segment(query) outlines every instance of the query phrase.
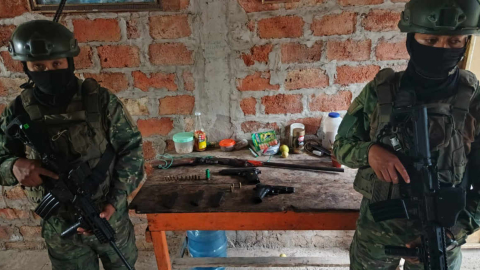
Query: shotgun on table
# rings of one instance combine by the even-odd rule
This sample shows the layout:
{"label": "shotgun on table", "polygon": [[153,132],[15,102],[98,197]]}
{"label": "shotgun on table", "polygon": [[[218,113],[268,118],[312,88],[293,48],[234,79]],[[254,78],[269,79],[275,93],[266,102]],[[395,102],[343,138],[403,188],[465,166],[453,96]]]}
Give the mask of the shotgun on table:
{"label": "shotgun on table", "polygon": [[265,162],[253,160],[236,159],[222,158],[208,156],[206,157],[202,157],[183,159],[174,160],[169,167],[193,166],[202,165],[219,165],[235,167],[241,168],[256,167],[271,167],[283,169],[310,170],[313,171],[338,172],[344,172],[344,168],[325,167],[308,165],[292,164],[287,163]]}

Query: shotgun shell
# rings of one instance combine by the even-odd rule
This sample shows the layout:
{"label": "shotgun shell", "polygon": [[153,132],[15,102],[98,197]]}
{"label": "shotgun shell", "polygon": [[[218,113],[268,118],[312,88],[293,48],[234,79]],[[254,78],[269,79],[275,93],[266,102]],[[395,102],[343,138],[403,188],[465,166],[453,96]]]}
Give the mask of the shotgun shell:
{"label": "shotgun shell", "polygon": [[206,179],[209,180],[210,180],[211,176],[210,174],[210,170],[208,169],[206,169]]}

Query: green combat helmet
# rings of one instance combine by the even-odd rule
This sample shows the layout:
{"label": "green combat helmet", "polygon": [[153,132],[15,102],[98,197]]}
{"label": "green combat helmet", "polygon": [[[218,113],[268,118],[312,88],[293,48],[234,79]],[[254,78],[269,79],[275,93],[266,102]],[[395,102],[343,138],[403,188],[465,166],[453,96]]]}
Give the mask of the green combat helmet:
{"label": "green combat helmet", "polygon": [[480,34],[480,0],[411,0],[406,6],[399,23],[399,27],[402,32],[417,33],[444,35],[465,35]]}
{"label": "green combat helmet", "polygon": [[36,61],[75,57],[81,52],[73,33],[64,26],[56,22],[45,20],[35,20],[19,25],[11,36],[9,51],[13,59],[21,61]]}

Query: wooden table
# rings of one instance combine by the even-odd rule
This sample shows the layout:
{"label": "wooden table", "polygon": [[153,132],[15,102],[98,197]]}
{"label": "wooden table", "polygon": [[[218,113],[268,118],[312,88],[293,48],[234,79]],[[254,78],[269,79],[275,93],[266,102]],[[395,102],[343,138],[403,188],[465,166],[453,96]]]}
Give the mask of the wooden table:
{"label": "wooden table", "polygon": [[[234,267],[270,267],[315,266],[324,267],[340,265],[311,258],[174,258],[171,264],[165,231],[192,230],[354,230],[361,199],[361,195],[353,190],[354,170],[346,169],[346,173],[310,172],[306,171],[261,167],[260,179],[263,184],[293,186],[297,191],[293,194],[267,197],[262,204],[253,204],[252,199],[254,186],[243,186],[232,193],[227,193],[221,207],[212,207],[210,197],[221,190],[228,190],[231,183],[239,183],[242,178],[218,175],[218,171],[227,167],[212,165],[208,166],[181,167],[164,170],[159,169],[150,175],[142,188],[132,202],[130,208],[141,214],[147,214],[149,231],[151,232],[158,269],[167,270],[174,268],[227,266]],[[326,158],[319,159],[305,154],[300,155],[292,155],[287,159],[273,157],[270,161],[325,166],[330,166],[330,160]],[[207,168],[213,173],[210,181],[171,182],[165,181],[164,177],[170,175],[182,175],[199,174],[204,175]],[[254,159],[248,150],[228,153],[216,151],[197,154],[233,158]],[[190,204],[190,198],[197,190],[205,190],[205,196],[198,208]],[[171,209],[165,207],[165,199],[175,191],[180,195]],[[269,157],[261,157],[256,160],[267,161]]]}

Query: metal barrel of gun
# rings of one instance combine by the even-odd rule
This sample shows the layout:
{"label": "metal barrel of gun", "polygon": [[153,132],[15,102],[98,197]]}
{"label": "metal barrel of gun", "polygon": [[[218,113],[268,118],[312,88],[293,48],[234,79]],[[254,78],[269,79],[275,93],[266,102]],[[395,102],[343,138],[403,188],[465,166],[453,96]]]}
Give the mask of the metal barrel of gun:
{"label": "metal barrel of gun", "polygon": [[129,270],[133,270],[133,269],[128,262],[114,241],[110,241],[109,243],[114,250],[118,255],[124,264],[128,269]]}

